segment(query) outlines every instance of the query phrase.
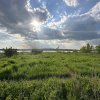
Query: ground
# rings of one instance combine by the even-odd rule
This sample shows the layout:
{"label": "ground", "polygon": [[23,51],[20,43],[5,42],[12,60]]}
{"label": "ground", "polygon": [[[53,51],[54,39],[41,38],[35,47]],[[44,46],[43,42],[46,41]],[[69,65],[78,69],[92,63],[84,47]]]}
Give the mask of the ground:
{"label": "ground", "polygon": [[34,55],[30,53],[19,54],[9,58],[2,55],[0,57],[0,96],[1,100],[50,100],[100,100],[100,55],[98,54],[89,53],[85,54],[81,53],[63,53],[57,52],[53,53],[46,53],[48,52]]}

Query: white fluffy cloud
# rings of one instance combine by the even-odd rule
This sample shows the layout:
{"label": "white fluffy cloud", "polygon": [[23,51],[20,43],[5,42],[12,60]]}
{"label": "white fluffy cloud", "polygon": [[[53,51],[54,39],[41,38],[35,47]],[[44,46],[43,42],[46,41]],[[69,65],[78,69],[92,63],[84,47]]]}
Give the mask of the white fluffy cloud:
{"label": "white fluffy cloud", "polygon": [[52,48],[56,49],[58,47],[61,49],[71,49],[75,48],[73,49],[78,49],[84,45],[86,45],[87,42],[85,41],[78,41],[66,39],[62,40],[57,39],[53,40],[36,40],[30,41],[31,45],[33,42],[34,46],[32,45],[28,48],[35,48],[33,47],[38,48]]}
{"label": "white fluffy cloud", "polygon": [[99,2],[91,9],[89,9],[91,10],[87,13],[94,18],[95,18],[96,21],[100,21],[100,2]]}
{"label": "white fluffy cloud", "polygon": [[75,7],[79,5],[79,4],[78,0],[64,0],[64,2],[65,2],[67,6],[71,6]]}
{"label": "white fluffy cloud", "polygon": [[[27,46],[25,42],[25,39],[23,37],[22,38],[20,34],[14,34],[16,35],[10,34],[8,33],[6,28],[4,27],[0,29],[0,48],[12,47],[17,48],[26,48]],[[12,43],[12,41],[13,41],[13,42]],[[16,45],[15,46],[15,44],[16,44]]]}
{"label": "white fluffy cloud", "polygon": [[52,29],[58,29],[56,28],[61,29],[62,28],[62,24],[68,19],[68,16],[64,16],[66,15],[62,16],[60,20],[56,22],[54,20],[49,23],[48,22],[48,27],[50,27]]}

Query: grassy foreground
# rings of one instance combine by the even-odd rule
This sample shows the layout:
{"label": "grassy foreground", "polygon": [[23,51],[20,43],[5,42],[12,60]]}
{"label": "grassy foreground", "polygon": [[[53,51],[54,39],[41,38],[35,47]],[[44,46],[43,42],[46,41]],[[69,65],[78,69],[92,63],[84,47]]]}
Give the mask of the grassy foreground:
{"label": "grassy foreground", "polygon": [[1,55],[0,58],[0,100],[100,100],[100,55],[96,54],[91,54],[71,53],[43,53],[41,54],[36,55],[28,54],[21,54],[8,58]]}

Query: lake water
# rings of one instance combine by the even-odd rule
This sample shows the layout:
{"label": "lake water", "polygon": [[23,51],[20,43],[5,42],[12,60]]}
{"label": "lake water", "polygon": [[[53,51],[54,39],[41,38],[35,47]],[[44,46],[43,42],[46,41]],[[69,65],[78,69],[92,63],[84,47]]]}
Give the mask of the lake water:
{"label": "lake water", "polygon": [[[18,50],[19,53],[23,52],[30,53],[32,51],[30,50]],[[56,51],[54,51],[52,50],[53,51],[49,50],[51,51],[47,50],[42,51],[45,52],[58,52]],[[59,52],[69,52],[69,51],[57,51]],[[0,52],[0,53],[4,53],[1,49]],[[71,52],[73,51],[70,51],[70,53]]]}

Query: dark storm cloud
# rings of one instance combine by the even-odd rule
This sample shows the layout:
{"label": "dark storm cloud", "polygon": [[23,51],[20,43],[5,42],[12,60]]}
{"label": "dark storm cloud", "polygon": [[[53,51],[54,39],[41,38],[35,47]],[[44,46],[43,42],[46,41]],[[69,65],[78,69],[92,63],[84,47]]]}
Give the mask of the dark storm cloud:
{"label": "dark storm cloud", "polygon": [[26,38],[27,40],[31,40],[29,39],[34,40],[50,40],[59,39],[63,39],[64,37],[62,35],[60,30],[48,28],[49,27],[43,27],[41,31],[42,32],[34,32],[30,33],[32,32],[28,33],[28,34]]}
{"label": "dark storm cloud", "polygon": [[33,32],[32,31],[29,25],[32,20],[32,19],[37,18],[37,19],[39,22],[43,22],[47,20],[48,16],[48,12],[45,9],[41,8],[40,8],[33,10],[33,12],[26,11],[28,10],[25,7],[27,3],[28,0],[0,0],[0,22],[2,26],[7,28],[8,32],[14,34],[14,33],[18,33],[22,35],[23,36],[27,36],[29,32]]}
{"label": "dark storm cloud", "polygon": [[0,14],[1,12],[0,17],[0,22],[3,22],[1,23],[5,25],[9,23],[10,24],[17,24],[19,22],[25,22],[25,19],[29,19],[29,13],[26,11],[25,6],[26,0],[0,0]]}
{"label": "dark storm cloud", "polygon": [[[90,32],[87,31],[87,32],[78,31],[80,32],[66,32],[64,33],[66,37],[66,38],[76,40],[89,40],[96,39],[100,38],[100,34],[96,34],[98,33],[94,31],[93,33],[92,31]],[[67,33],[67,37],[66,35]]]}
{"label": "dark storm cloud", "polygon": [[63,37],[60,30],[55,29],[51,29],[46,27],[44,28],[43,29],[41,32],[40,37],[42,39],[48,40],[51,39],[61,39],[62,38],[63,40]]}
{"label": "dark storm cloud", "polygon": [[[19,33],[24,35],[24,33],[29,31],[29,30],[26,25],[23,24],[27,24],[29,19],[30,19],[30,16],[28,12],[26,11],[25,6],[26,0],[0,0],[0,22],[4,28],[5,27],[6,27],[9,33]],[[19,26],[18,23],[22,23],[22,26]]]}
{"label": "dark storm cloud", "polygon": [[100,29],[98,31],[97,29],[100,25],[100,23],[96,21],[95,20],[94,18],[88,15],[84,15],[82,16],[77,16],[69,18],[64,24],[63,23],[65,38],[67,35],[67,38],[69,38],[77,40],[87,40],[96,39],[100,38],[100,34],[98,34],[98,32]]}

